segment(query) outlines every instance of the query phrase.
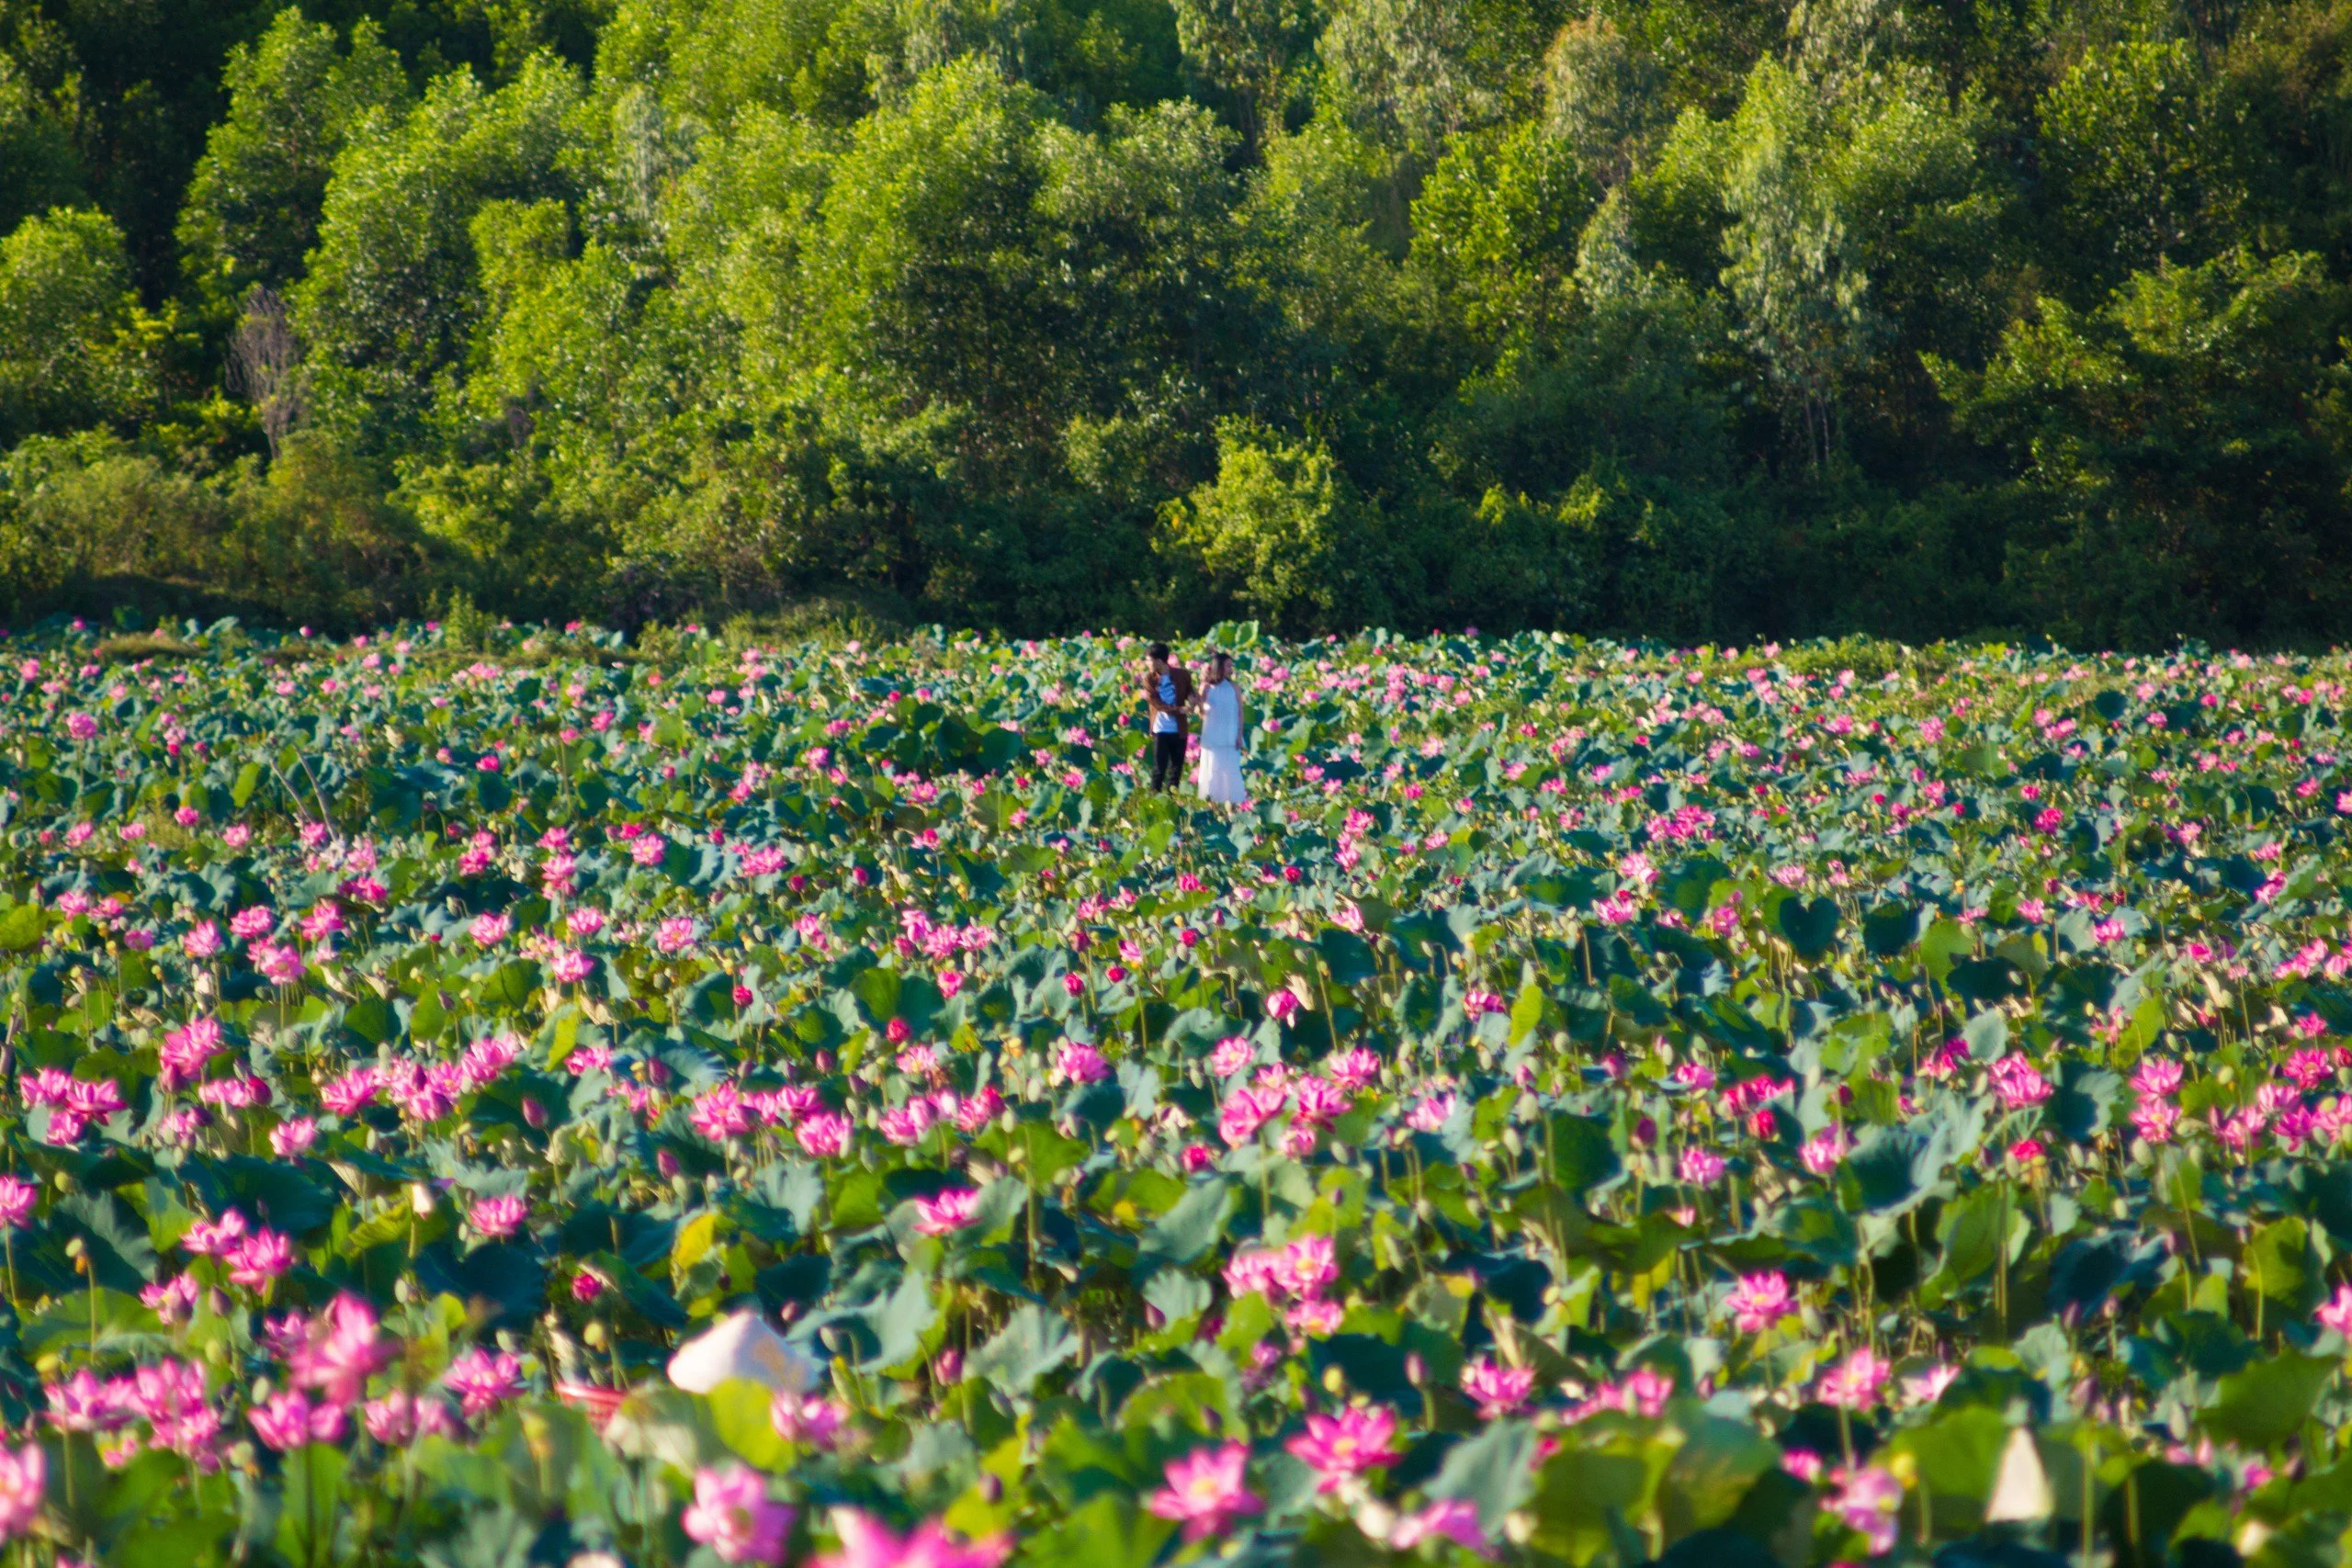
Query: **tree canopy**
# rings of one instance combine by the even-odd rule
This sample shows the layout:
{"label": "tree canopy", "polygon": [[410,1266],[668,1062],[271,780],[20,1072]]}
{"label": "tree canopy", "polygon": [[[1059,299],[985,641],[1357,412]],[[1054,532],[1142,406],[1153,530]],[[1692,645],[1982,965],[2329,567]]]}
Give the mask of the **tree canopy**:
{"label": "tree canopy", "polygon": [[19,615],[100,601],[368,620],[463,595],[511,614],[640,620],[848,595],[879,614],[1031,630],[1250,615],[1294,636],[1363,625],[1539,626],[1694,638],[1859,631],[1910,637],[2037,633],[2088,643],[2320,643],[2352,628],[2352,435],[2345,360],[2352,190],[2338,129],[2352,107],[2352,0],[1910,8],[1884,0],[327,0],[301,8],[187,0],[116,6],[0,0],[0,600]]}

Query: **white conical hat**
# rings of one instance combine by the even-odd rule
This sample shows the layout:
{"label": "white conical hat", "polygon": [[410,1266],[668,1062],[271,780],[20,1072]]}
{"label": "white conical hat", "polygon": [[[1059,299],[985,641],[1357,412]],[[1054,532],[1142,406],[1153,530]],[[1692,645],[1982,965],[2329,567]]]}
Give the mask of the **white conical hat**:
{"label": "white conical hat", "polygon": [[786,1392],[803,1392],[818,1379],[819,1370],[769,1325],[759,1313],[747,1309],[733,1313],[680,1348],[670,1360],[667,1372],[673,1385],[692,1393],[708,1393],[729,1381],[744,1380]]}
{"label": "white conical hat", "polygon": [[2033,1522],[2048,1518],[2054,1510],[2054,1501],[2034,1439],[2023,1427],[2012,1429],[2001,1459],[1996,1481],[1984,1517],[1987,1523],[2005,1521]]}

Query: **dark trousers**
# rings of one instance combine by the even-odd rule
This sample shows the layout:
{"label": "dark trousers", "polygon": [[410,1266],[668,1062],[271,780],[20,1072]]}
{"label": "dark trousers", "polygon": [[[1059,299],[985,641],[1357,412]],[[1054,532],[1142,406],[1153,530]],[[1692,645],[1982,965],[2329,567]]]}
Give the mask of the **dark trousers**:
{"label": "dark trousers", "polygon": [[1153,736],[1153,761],[1151,788],[1164,792],[1181,782],[1186,750],[1186,737],[1182,733],[1159,733]]}

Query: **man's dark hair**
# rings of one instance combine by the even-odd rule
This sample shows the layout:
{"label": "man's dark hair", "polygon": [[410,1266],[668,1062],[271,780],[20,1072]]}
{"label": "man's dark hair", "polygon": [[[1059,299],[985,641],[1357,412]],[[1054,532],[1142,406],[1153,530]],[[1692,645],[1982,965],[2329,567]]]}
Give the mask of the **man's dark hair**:
{"label": "man's dark hair", "polygon": [[1151,659],[1164,660],[1169,658],[1170,651],[1169,645],[1163,642],[1154,642],[1148,647],[1148,653]]}

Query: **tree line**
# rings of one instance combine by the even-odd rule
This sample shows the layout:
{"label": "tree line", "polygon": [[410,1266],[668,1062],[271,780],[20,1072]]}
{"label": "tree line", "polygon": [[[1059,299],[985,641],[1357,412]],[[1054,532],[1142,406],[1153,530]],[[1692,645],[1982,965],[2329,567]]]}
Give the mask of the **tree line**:
{"label": "tree line", "polygon": [[0,604],[17,615],[99,604],[358,624],[462,601],[518,617],[636,622],[833,599],[876,615],[1035,630],[1252,617],[1292,635],[1359,626],[1555,626],[1700,639],[1856,631],[1913,638],[2029,633],[2103,645],[2324,643],[2352,628],[2352,422],[2344,347],[2352,266],[2352,0],[322,0],[304,10],[214,0],[0,0]]}

